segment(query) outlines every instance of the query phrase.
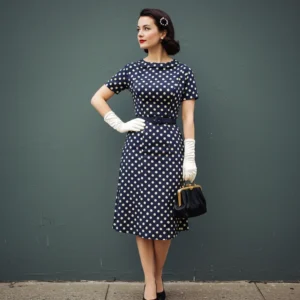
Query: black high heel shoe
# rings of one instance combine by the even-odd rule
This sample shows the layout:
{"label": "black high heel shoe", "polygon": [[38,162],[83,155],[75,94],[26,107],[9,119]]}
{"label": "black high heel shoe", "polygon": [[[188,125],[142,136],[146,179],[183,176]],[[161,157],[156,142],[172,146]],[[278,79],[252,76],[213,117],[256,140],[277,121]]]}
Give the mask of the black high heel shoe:
{"label": "black high heel shoe", "polygon": [[[157,300],[165,300],[166,299],[166,295],[164,287],[164,283],[163,286],[163,291],[162,292],[158,292],[157,295]],[[162,278],[162,282],[163,284],[163,280]]]}
{"label": "black high heel shoe", "polygon": [[144,285],[143,299],[144,300],[159,300],[157,298],[153,299],[146,299],[144,298],[145,286],[147,285]]}

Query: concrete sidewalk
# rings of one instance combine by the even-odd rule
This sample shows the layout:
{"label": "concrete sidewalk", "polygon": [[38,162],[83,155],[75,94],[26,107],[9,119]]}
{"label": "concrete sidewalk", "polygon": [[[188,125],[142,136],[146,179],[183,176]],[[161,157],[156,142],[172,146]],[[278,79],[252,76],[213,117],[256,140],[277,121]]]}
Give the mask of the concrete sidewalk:
{"label": "concrete sidewalk", "polygon": [[[117,282],[95,281],[65,282],[24,281],[22,282],[0,283],[0,300],[78,300],[142,300],[143,294],[144,283],[140,282]],[[255,282],[243,281],[221,282],[181,282],[164,282],[165,289],[167,296],[167,300],[180,300],[184,299],[193,300],[221,300],[225,299],[232,300],[300,300],[300,282],[294,283]]]}

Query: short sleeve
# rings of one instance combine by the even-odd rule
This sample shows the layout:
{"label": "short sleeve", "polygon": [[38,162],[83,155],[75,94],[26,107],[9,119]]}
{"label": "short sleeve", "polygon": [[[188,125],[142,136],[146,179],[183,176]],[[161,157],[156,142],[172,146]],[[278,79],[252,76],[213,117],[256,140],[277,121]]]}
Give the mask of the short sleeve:
{"label": "short sleeve", "polygon": [[182,101],[187,100],[193,99],[197,100],[198,98],[198,94],[197,87],[195,79],[194,74],[191,68],[188,68],[186,73],[185,76],[184,86],[182,98]]}
{"label": "short sleeve", "polygon": [[129,88],[128,77],[128,64],[127,64],[123,67],[106,82],[105,85],[116,94],[119,94],[121,91]]}

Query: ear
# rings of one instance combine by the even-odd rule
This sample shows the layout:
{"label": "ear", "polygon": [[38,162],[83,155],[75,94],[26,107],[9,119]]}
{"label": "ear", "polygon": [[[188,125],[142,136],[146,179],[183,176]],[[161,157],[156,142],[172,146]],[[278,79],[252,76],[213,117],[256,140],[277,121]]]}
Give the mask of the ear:
{"label": "ear", "polygon": [[164,38],[165,38],[165,37],[167,34],[167,30],[163,30],[161,37]]}

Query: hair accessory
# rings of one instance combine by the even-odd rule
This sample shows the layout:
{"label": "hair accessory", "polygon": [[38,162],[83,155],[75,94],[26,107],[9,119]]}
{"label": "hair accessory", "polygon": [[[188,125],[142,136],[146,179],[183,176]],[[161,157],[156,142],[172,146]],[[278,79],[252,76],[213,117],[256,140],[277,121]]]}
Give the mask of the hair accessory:
{"label": "hair accessory", "polygon": [[164,26],[167,26],[168,24],[168,20],[164,17],[163,16],[160,20],[160,24]]}

